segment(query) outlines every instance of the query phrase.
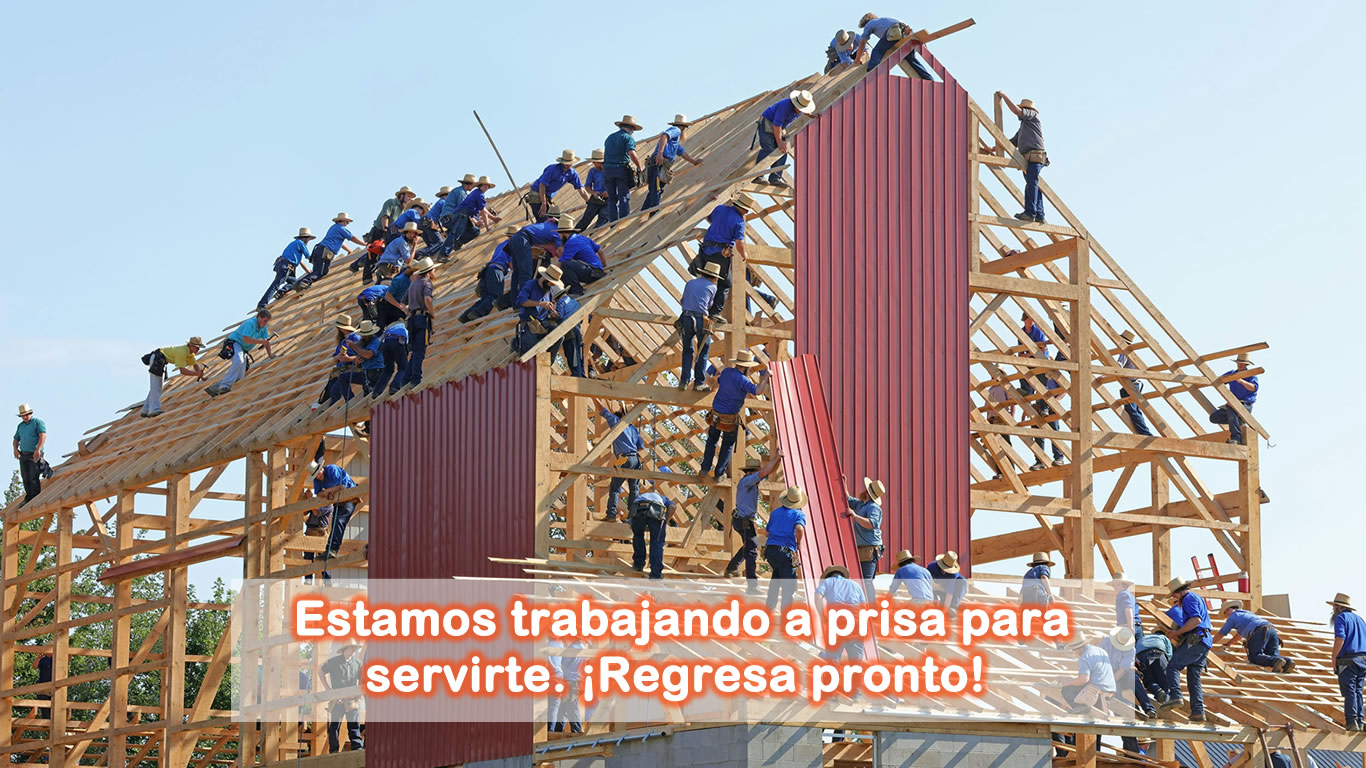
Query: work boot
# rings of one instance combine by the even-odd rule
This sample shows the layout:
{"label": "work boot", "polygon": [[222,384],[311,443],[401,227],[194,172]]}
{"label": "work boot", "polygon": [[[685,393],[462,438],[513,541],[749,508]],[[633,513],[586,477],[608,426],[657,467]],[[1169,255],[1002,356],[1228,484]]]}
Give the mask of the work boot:
{"label": "work boot", "polygon": [[1273,662],[1271,666],[1272,671],[1278,673],[1283,672],[1285,665],[1285,659],[1281,658],[1276,658]]}
{"label": "work boot", "polygon": [[678,388],[681,391],[686,391],[690,386],[690,382],[686,381],[680,381]]}
{"label": "work boot", "polygon": [[1059,467],[1064,466],[1065,462],[1064,458],[1054,458],[1052,462],[1052,467]]}
{"label": "work boot", "polygon": [[711,387],[705,383],[701,382],[694,385],[694,391],[703,393],[711,391]]}
{"label": "work boot", "polygon": [[1015,214],[1014,217],[1017,220],[1028,222],[1032,222],[1036,218],[1032,215],[1022,211],[1022,212]]}
{"label": "work boot", "polygon": [[739,576],[739,572],[738,569],[731,568],[733,569],[727,569],[724,573],[724,578],[734,578]]}
{"label": "work boot", "polygon": [[783,187],[787,187],[788,185],[786,181],[780,176],[776,177],[768,177],[768,183],[774,186]]}
{"label": "work boot", "polygon": [[1030,467],[1031,471],[1037,471],[1044,470],[1045,466],[1042,460],[1038,460]]}
{"label": "work boot", "polygon": [[1044,216],[1036,216],[1032,219],[1035,223],[1044,224],[1046,223]]}
{"label": "work boot", "polygon": [[1159,709],[1164,710],[1174,709],[1183,706],[1185,703],[1184,698],[1178,695],[1174,696],[1169,695],[1168,698],[1159,705]]}
{"label": "work boot", "polygon": [[1206,722],[1206,714],[1202,711],[1200,712],[1194,712],[1189,715],[1188,720],[1192,722],[1202,723]]}
{"label": "work boot", "polygon": [[1293,672],[1295,668],[1295,661],[1292,659],[1287,657],[1283,657],[1279,660],[1283,663],[1283,669],[1278,671],[1285,673]]}

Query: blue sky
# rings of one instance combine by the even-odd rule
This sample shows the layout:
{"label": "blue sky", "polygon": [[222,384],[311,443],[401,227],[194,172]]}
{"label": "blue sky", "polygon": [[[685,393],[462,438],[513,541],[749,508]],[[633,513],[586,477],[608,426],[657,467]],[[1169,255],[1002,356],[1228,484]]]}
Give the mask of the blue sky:
{"label": "blue sky", "polygon": [[1355,320],[1361,247],[1344,225],[1364,201],[1346,158],[1363,115],[1355,76],[1366,5],[1324,1],[1305,8],[1266,2],[1181,4],[922,2],[899,7],[827,3],[745,4],[710,2],[641,5],[625,16],[619,4],[498,3],[494,4],[321,2],[204,4],[25,4],[5,9],[12,35],[3,51],[0,200],[11,258],[0,353],[0,405],[32,402],[50,427],[53,455],[71,451],[79,435],[146,393],[140,354],[196,333],[211,337],[250,308],[269,280],[271,262],[301,225],[321,231],[339,209],[366,223],[393,189],[409,183],[425,197],[466,172],[504,177],[469,110],[479,109],[518,180],[526,183],[565,146],[585,154],[629,111],[654,130],[675,113],[702,114],[818,69],[833,31],[872,9],[933,30],[973,14],[979,25],[934,45],[934,51],[983,105],[998,87],[1045,108],[1052,186],[1198,349],[1213,350],[1264,339],[1273,346],[1257,360],[1269,370],[1256,415],[1273,431],[1275,447],[1262,452],[1264,484],[1275,500],[1264,516],[1267,591],[1290,591],[1298,615],[1314,614],[1324,594],[1360,591],[1353,502],[1343,486],[1360,467],[1363,411],[1327,389],[1325,371],[1336,370],[1349,394],[1366,366],[1340,339]]}

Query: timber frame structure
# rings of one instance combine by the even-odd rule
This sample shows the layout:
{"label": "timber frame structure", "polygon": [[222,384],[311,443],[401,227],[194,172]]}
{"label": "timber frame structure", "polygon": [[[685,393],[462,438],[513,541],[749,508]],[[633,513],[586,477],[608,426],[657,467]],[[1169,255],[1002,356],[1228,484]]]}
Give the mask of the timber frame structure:
{"label": "timber frame structure", "polygon": [[[293,723],[240,728],[230,712],[211,709],[213,694],[234,656],[226,638],[211,656],[186,655],[185,616],[192,607],[229,610],[230,606],[187,603],[187,567],[210,559],[239,558],[245,578],[295,578],[321,571],[322,540],[303,535],[308,466],[321,439],[330,461],[348,468],[359,484],[342,495],[359,503],[350,537],[330,566],[361,579],[367,567],[366,525],[384,526],[382,515],[370,515],[368,419],[383,396],[310,409],[331,367],[332,319],[353,309],[356,284],[340,269],[335,276],[273,306],[279,360],[263,361],[227,395],[208,401],[189,378],[168,383],[164,417],[140,420],[133,409],[91,431],[33,503],[4,510],[0,650],[0,731],[25,763],[194,766],[270,764],[324,753],[323,723],[304,733]],[[1246,599],[1255,610],[1262,600],[1258,450],[1267,431],[1245,410],[1247,445],[1232,445],[1206,419],[1215,407],[1240,408],[1214,364],[1222,358],[1266,348],[1259,342],[1204,353],[1194,349],[1045,182],[1042,191],[1057,220],[1043,225],[1011,218],[1023,196],[999,98],[989,112],[970,101],[969,179],[969,372],[970,514],[1024,523],[970,542],[974,578],[990,578],[984,568],[1043,550],[1061,553],[1070,579],[1094,579],[1126,569],[1112,543],[1141,535],[1152,538],[1151,574],[1139,593],[1166,597],[1160,586],[1174,574],[1170,533],[1177,528],[1205,531],[1238,572],[1199,582],[1208,597]],[[742,188],[763,203],[747,225],[748,256],[733,255],[734,295],[713,334],[714,360],[751,348],[764,361],[790,359],[795,351],[795,198],[790,188],[753,184],[751,139],[759,112],[793,88],[810,88],[822,110],[868,78],[913,76],[902,51],[870,74],[857,67],[826,77],[810,76],[702,117],[690,130],[689,144],[707,163],[679,174],[661,208],[593,230],[608,257],[608,276],[590,286],[577,316],[596,378],[573,378],[548,351],[575,323],[563,323],[526,355],[515,356],[507,345],[516,319],[502,312],[459,326],[452,318],[474,300],[475,276],[500,238],[483,234],[435,272],[439,324],[427,360],[424,390],[520,362],[536,366],[536,556],[501,557],[533,573],[629,574],[629,527],[600,519],[612,476],[657,483],[678,500],[665,554],[670,578],[719,577],[733,545],[728,519],[713,514],[716,500],[731,508],[742,457],[767,457],[778,444],[770,400],[753,398],[728,479],[697,478],[709,395],[677,389],[678,299],[701,234],[698,224],[716,203]],[[1272,676],[1229,656],[1217,661],[1207,688],[1218,722],[1207,729],[1176,723],[1130,729],[1162,738],[1254,742],[1258,731],[1290,723],[1300,731],[1299,747],[1363,749],[1360,739],[1335,725],[1336,694],[1325,662],[1306,663],[1293,679]],[[630,421],[640,428],[652,455],[640,471],[613,467],[610,443]],[[1302,625],[1277,621],[1290,652],[1303,660],[1326,655],[1323,636]],[[15,670],[39,651],[52,653],[56,682],[15,688]],[[116,642],[108,649],[73,648],[68,629],[110,621]],[[160,680],[160,707],[130,706],[129,681],[144,674]],[[115,587],[113,600],[72,594],[73,580],[89,568]],[[1045,329],[1062,359],[1044,359],[1018,323],[1021,312]],[[130,579],[153,571],[166,575],[164,598],[134,600]],[[99,703],[69,700],[70,685],[107,679],[109,696]],[[1069,763],[1095,765],[1097,729],[1072,728],[1083,735]],[[1137,402],[1158,437],[1133,436],[1121,409]],[[109,658],[106,671],[70,677],[69,660],[81,655]],[[138,648],[128,640],[134,615],[155,613],[155,628]],[[501,194],[490,204],[514,222],[523,189]],[[1056,441],[1067,459],[1060,467],[1030,468],[1051,458],[1034,439]],[[204,666],[202,693],[186,702],[187,666]],[[612,429],[595,416],[603,405],[622,403],[626,416]],[[1058,387],[1026,395],[1015,385],[1045,373]],[[1208,468],[1233,484],[1221,492],[1196,471]],[[971,25],[970,21],[918,37],[924,43]],[[1000,725],[1000,732],[1048,731],[1047,726]],[[761,486],[766,499],[785,487],[777,476]],[[1127,378],[1148,384],[1142,393],[1122,388]],[[1144,601],[1145,610],[1160,622],[1157,601]],[[990,397],[992,385],[1004,387],[1006,402]],[[1119,762],[1154,763],[1132,755],[1116,755]],[[319,758],[340,765],[354,754]]]}

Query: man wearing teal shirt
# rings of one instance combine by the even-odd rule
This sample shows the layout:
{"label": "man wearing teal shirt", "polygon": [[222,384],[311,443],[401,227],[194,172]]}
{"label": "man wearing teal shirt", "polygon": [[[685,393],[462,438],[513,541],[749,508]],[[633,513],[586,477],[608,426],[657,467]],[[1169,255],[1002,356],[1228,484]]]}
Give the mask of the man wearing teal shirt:
{"label": "man wearing teal shirt", "polygon": [[642,129],[632,116],[627,115],[615,123],[619,130],[609,135],[604,141],[604,175],[607,187],[608,202],[604,217],[608,223],[626,217],[630,212],[630,193],[632,186],[631,165],[638,174],[642,166],[636,151],[636,143],[631,134]]}
{"label": "man wearing teal shirt", "polygon": [[14,454],[20,465],[20,473],[25,491],[24,504],[38,495],[41,489],[41,467],[46,437],[46,425],[41,419],[34,418],[32,408],[27,404],[20,404],[18,415],[21,421],[16,430],[13,441]]}
{"label": "man wearing teal shirt", "polygon": [[230,363],[227,373],[223,378],[206,388],[206,392],[212,397],[227,393],[235,383],[243,377],[247,370],[247,353],[257,344],[263,345],[268,357],[274,357],[270,341],[270,335],[267,326],[272,316],[269,310],[263,308],[257,310],[255,316],[241,324],[238,329],[228,336],[225,345],[230,345],[229,359]]}

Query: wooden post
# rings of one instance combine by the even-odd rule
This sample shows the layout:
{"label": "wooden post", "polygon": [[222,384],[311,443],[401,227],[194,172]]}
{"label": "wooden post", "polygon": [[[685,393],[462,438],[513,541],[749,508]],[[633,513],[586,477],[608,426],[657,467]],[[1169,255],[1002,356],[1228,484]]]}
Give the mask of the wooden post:
{"label": "wooden post", "polygon": [[[166,760],[168,765],[181,766],[188,764],[195,736],[193,731],[180,732],[176,730],[185,720],[186,623],[187,613],[188,567],[176,567],[166,574],[165,587],[172,619],[168,622],[163,649],[168,664],[163,679],[166,719],[162,738],[167,752]],[[173,552],[180,548],[180,540],[190,529],[191,491],[189,474],[175,474],[167,482],[167,524],[168,552]]]}
{"label": "wooden post", "polygon": [[1071,491],[1072,506],[1080,512],[1074,546],[1078,563],[1071,576],[1088,580],[1095,578],[1094,564],[1096,539],[1093,491],[1093,446],[1091,366],[1090,240],[1080,237],[1075,239],[1076,249],[1071,259],[1071,281],[1079,290],[1077,300],[1072,303],[1070,335],[1067,340],[1078,368],[1072,375],[1070,394],[1072,405],[1072,428],[1079,436],[1074,445],[1072,460]]}
{"label": "wooden post", "polygon": [[[114,608],[117,616],[115,620],[111,664],[111,698],[108,722],[109,728],[118,729],[128,725],[129,684],[130,676],[118,672],[130,663],[130,648],[133,614],[127,611],[132,604],[132,579],[117,581],[114,588]],[[135,543],[135,533],[132,521],[135,511],[136,491],[128,490],[119,495],[115,532],[117,557],[114,562],[118,565],[128,561],[123,552]],[[107,749],[106,766],[122,766],[127,757],[127,734],[111,735]]]}
{"label": "wooden post", "polygon": [[[8,636],[17,620],[16,610],[19,600],[18,570],[19,550],[18,535],[21,529],[20,523],[4,520],[3,525],[3,540],[0,550],[0,593],[4,595],[0,607],[0,635]],[[12,641],[0,642],[0,688],[9,689],[15,679],[15,645]],[[0,733],[8,740],[13,732],[13,716],[12,697],[4,696],[0,701]]]}
{"label": "wooden post", "polygon": [[1247,428],[1244,432],[1248,450],[1248,459],[1239,466],[1239,491],[1245,511],[1243,522],[1249,527],[1244,542],[1244,554],[1248,576],[1250,609],[1258,612],[1261,608],[1263,593],[1262,574],[1260,565],[1261,555],[1260,516],[1259,444],[1260,435],[1255,431]]}
{"label": "wooden post", "polygon": [[[588,439],[591,419],[587,401],[583,398],[571,396],[565,398],[567,417],[567,441],[571,455],[578,461],[588,452]],[[577,539],[583,536],[586,519],[588,475],[578,475],[568,490],[564,512],[567,539]],[[548,479],[544,484],[538,484],[538,497],[544,497],[550,483]],[[538,557],[548,557],[548,547],[545,553],[538,552]],[[604,403],[604,407],[611,409],[613,404]],[[538,386],[541,379],[538,374]]]}
{"label": "wooden post", "polygon": [[[69,714],[67,707],[68,690],[64,682],[69,675],[69,643],[70,629],[60,629],[53,634],[53,677],[56,685],[52,694],[50,739],[66,735]],[[59,566],[72,562],[72,544],[74,509],[62,508],[57,515],[57,543],[55,563]],[[53,588],[56,592],[54,619],[54,624],[63,625],[71,619],[71,598],[72,570],[60,568]],[[67,746],[56,746],[49,749],[49,764],[55,768],[62,768],[66,763]],[[36,551],[32,556],[38,556]]]}
{"label": "wooden post", "polygon": [[[1163,526],[1153,529],[1153,554],[1152,559],[1153,581],[1154,585],[1166,585],[1172,577],[1171,564],[1171,528]],[[1166,517],[1168,512],[1167,507],[1169,499],[1169,481],[1160,461],[1155,458],[1150,463],[1152,510],[1153,515]]]}
{"label": "wooden post", "polygon": [[[552,440],[553,406],[551,395],[551,362],[547,354],[536,355],[533,363],[536,367],[535,394],[535,417],[536,433],[534,465],[535,498],[540,500],[537,510],[536,535],[536,549],[538,557],[548,557],[551,545],[551,509],[555,500],[548,497],[552,484],[550,468]],[[571,539],[577,531],[570,526],[567,531]],[[574,408],[574,398],[570,397],[567,401],[569,407]],[[573,513],[567,508],[566,515]]]}

